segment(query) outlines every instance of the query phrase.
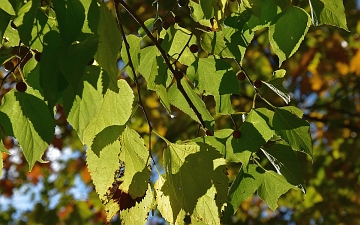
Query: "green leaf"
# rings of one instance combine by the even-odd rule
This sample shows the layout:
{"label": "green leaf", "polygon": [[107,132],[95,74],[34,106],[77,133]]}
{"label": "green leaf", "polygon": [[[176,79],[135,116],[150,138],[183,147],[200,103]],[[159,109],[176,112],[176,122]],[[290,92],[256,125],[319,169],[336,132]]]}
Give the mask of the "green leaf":
{"label": "green leaf", "polygon": [[[217,112],[228,113],[234,112],[231,106],[230,94],[239,94],[239,83],[237,78],[230,65],[224,61],[215,58],[211,56],[207,58],[201,58],[193,64],[187,69],[187,75],[190,80],[198,88],[199,92],[205,95],[213,95],[216,102]],[[227,98],[224,96],[227,95]]]}
{"label": "green leaf", "polygon": [[240,171],[231,185],[229,191],[228,198],[229,202],[225,210],[225,216],[228,217],[232,216],[240,205],[243,202],[253,195],[258,188],[263,182],[264,176],[265,171],[259,167],[255,165],[250,165],[246,166],[242,166]]}
{"label": "green leaf", "polygon": [[[189,48],[192,44],[196,44],[196,38],[193,34],[191,37],[191,32],[175,24],[175,25],[170,27],[167,31],[163,41],[162,41],[161,45],[165,52],[167,52],[172,58],[177,59],[180,53],[182,52],[182,53],[178,61],[183,64],[189,66],[194,62],[197,55],[197,53],[192,53]],[[188,43],[188,46],[185,45]]]}
{"label": "green leaf", "polygon": [[[181,82],[182,86],[183,86],[185,91],[194,105],[201,115],[203,120],[204,120],[206,126],[208,130],[213,130],[214,119],[206,108],[205,104],[199,96],[193,91],[189,85],[185,80],[186,79],[182,79]],[[188,115],[194,120],[198,122],[200,122],[192,108],[189,105],[185,98],[179,90],[176,85],[172,85],[169,90],[168,93],[169,102],[176,107]]]}
{"label": "green leaf", "polygon": [[112,187],[120,167],[120,164],[118,156],[120,152],[120,148],[121,146],[119,141],[117,141],[105,147],[98,155],[89,147],[87,148],[86,153],[86,160],[89,172],[90,172],[93,183],[101,201],[102,201],[104,205],[111,204],[109,201],[107,194],[108,190]]}
{"label": "green leaf", "polygon": [[300,188],[305,194],[306,192],[302,175],[300,165],[295,154],[290,146],[284,141],[281,141],[269,147],[262,150],[265,155],[273,165],[279,174],[282,174],[290,184],[292,184]]}
{"label": "green leaf", "polygon": [[84,75],[79,83],[78,87],[75,91],[71,85],[63,92],[63,101],[64,111],[68,121],[77,132],[77,134],[82,142],[85,140],[84,132],[89,125],[91,121],[96,117],[101,108],[103,100],[103,93],[107,90],[103,86],[104,81],[107,73],[101,71],[100,67],[92,66],[87,66],[85,69]]}
{"label": "green leaf", "polygon": [[278,5],[274,4],[272,0],[262,0],[261,3],[261,13],[260,17],[254,16],[256,15],[251,15],[251,16],[248,22],[248,26],[254,31],[256,31],[266,27],[269,27],[271,23],[271,22],[274,18],[279,12],[281,10],[276,6]]}
{"label": "green leaf", "polygon": [[[83,143],[88,145],[92,143],[94,138],[101,132],[105,129],[110,126],[120,126],[125,125],[129,118],[131,114],[134,97],[133,91],[125,80],[119,80],[118,83],[119,93],[116,93],[110,90],[107,91],[96,115],[91,121],[88,126],[84,132],[83,137]],[[92,149],[97,154],[103,149]]]}
{"label": "green leaf", "polygon": [[168,112],[171,112],[170,103],[168,97],[167,91],[165,87],[162,85],[156,85],[156,93],[158,96],[162,105],[166,108]]}
{"label": "green leaf", "polygon": [[[170,77],[164,78],[168,75],[167,72],[167,67],[160,56],[158,56],[158,49],[154,46],[150,46],[140,50],[140,62],[143,62],[139,65],[138,69],[139,71],[146,80],[147,82],[147,88],[150,90],[156,90],[156,82],[157,76],[163,76],[163,78],[168,80],[171,81]],[[167,81],[161,84],[165,87],[167,87]]]}
{"label": "green leaf", "polygon": [[207,58],[200,58],[196,64],[191,66],[187,69],[187,75],[195,78],[192,82],[196,84],[196,86],[199,90],[199,92],[205,95],[210,95],[217,96],[227,94],[239,94],[239,83],[235,73],[230,65],[226,62],[222,60],[216,58],[211,56]]}
{"label": "green leaf", "polygon": [[294,186],[287,182],[285,178],[282,176],[272,171],[266,171],[264,175],[263,176],[263,182],[258,189],[258,193],[259,197],[266,201],[270,209],[274,211],[275,210],[277,206],[277,202],[280,196],[287,192],[291,188],[295,189],[295,186]]}
{"label": "green leaf", "polygon": [[85,12],[85,18],[84,23],[82,28],[82,32],[85,33],[96,33],[97,30],[100,17],[100,12],[99,7],[97,1],[91,0],[93,1],[85,0],[80,0],[80,1],[84,8]]}
{"label": "green leaf", "polygon": [[145,196],[142,200],[142,201],[138,203],[133,207],[129,208],[130,209],[121,210],[120,213],[121,224],[146,224],[149,212],[152,209],[154,200],[154,195],[151,189],[150,185],[149,185]]}
{"label": "green leaf", "polygon": [[104,4],[100,4],[100,18],[96,34],[99,36],[99,42],[98,49],[94,58],[105,71],[109,74],[110,80],[110,84],[109,88],[114,91],[118,92],[117,82],[118,76],[117,60],[122,38],[119,30],[116,23],[115,19]]}
{"label": "green leaf", "polygon": [[1,2],[0,9],[1,9],[8,14],[12,16],[16,15],[16,13],[13,8],[13,7],[9,1],[7,0],[5,0]]}
{"label": "green leaf", "polygon": [[199,22],[202,25],[209,27],[211,27],[210,20],[214,15],[214,10],[212,6],[212,0],[199,0],[199,2],[191,1],[190,0],[188,5],[190,9],[191,14],[190,14],[192,18],[193,18],[195,22]]}
{"label": "green leaf", "polygon": [[264,0],[245,0],[241,2],[246,6],[244,7],[251,9],[252,12],[254,16],[258,17],[259,18],[260,18],[263,10],[262,9],[262,1]]}
{"label": "green leaf", "polygon": [[247,46],[249,45],[254,36],[254,32],[250,28],[248,24],[249,19],[251,18],[251,14],[250,10],[247,10],[242,7],[240,7],[239,13],[234,13],[230,16],[226,18],[225,23],[226,26],[223,30],[224,35],[226,44],[228,48],[235,57],[240,63],[243,60]]}
{"label": "green leaf", "polygon": [[34,89],[38,90],[43,97],[43,91],[40,85],[40,64],[36,61],[34,57],[33,57],[31,58],[30,58],[23,68],[24,78],[26,81],[26,83]]}
{"label": "green leaf", "polygon": [[276,134],[289,143],[289,144],[294,150],[301,151],[307,154],[312,157],[312,142],[310,132],[310,127],[308,122],[304,120],[300,119],[303,113],[300,109],[290,106],[286,106],[288,107],[274,108],[275,112],[273,120],[273,126],[275,130]]}
{"label": "green leaf", "polygon": [[231,101],[231,94],[223,94],[225,95],[216,96],[214,97],[217,104],[216,105],[215,110],[217,114],[229,115],[234,113],[235,112],[232,106]]}
{"label": "green leaf", "polygon": [[[129,47],[130,55],[135,71],[137,71],[140,64],[140,45],[142,41],[142,39],[134,35],[131,34],[126,37]],[[129,61],[126,49],[125,42],[123,42],[121,53],[122,60],[123,60],[125,65],[129,63]],[[136,74],[133,74],[133,72],[130,66],[129,65],[126,67],[126,71],[129,76],[132,80],[134,80],[136,76]]]}
{"label": "green leaf", "polygon": [[52,108],[56,103],[60,97],[61,94],[60,91],[64,90],[68,84],[68,83],[61,72],[59,68],[60,52],[62,51],[63,47],[60,37],[59,33],[55,31],[50,31],[45,35],[44,40],[45,44],[44,49],[42,53],[42,59],[40,65],[40,85],[43,91],[45,101],[48,101],[49,108]]}
{"label": "green leaf", "polygon": [[60,34],[63,42],[65,46],[68,46],[76,40],[82,29],[85,19],[85,10],[83,4],[78,0],[56,0],[58,1],[53,1],[54,9],[56,13],[56,17],[59,25]]}
{"label": "green leaf", "polygon": [[60,55],[61,60],[60,65],[60,70],[69,84],[73,86],[75,90],[82,77],[85,69],[85,67],[88,63],[93,57],[96,51],[98,45],[99,39],[97,35],[88,35],[84,40],[78,43],[75,43],[71,45],[64,51]]}
{"label": "green leaf", "polygon": [[124,175],[120,179],[122,182],[119,188],[123,191],[130,194],[133,199],[143,196],[147,189],[150,178],[150,173],[149,169],[150,163],[150,159],[149,152],[145,146],[144,141],[137,132],[127,127],[121,136],[121,149],[119,158],[123,163],[124,161],[125,169]]}
{"label": "green leaf", "polygon": [[43,11],[38,11],[31,31],[31,40],[29,44],[30,45],[32,49],[36,49],[40,52],[44,51],[43,50],[44,40],[44,35],[54,28],[56,24],[56,20],[53,18],[48,18]]}
{"label": "green leaf", "polygon": [[254,34],[247,24],[247,22],[250,18],[251,14],[249,10],[241,9],[239,13],[236,14],[234,13],[230,16],[226,18],[225,23],[226,27],[221,30],[223,31],[211,32],[207,32],[202,34],[201,39],[201,44],[204,50],[212,54],[225,58],[236,58],[240,63],[244,56],[247,47],[253,38]]}
{"label": "green leaf", "polygon": [[218,31],[216,32],[205,32],[201,35],[200,42],[202,47],[206,52],[225,58],[234,58],[234,56],[226,44],[225,38],[223,33],[222,31]]}
{"label": "green leaf", "polygon": [[203,143],[189,143],[184,145],[172,144],[170,142],[168,147],[164,152],[164,157],[165,179],[161,176],[156,183],[155,188],[157,195],[157,201],[159,210],[166,220],[172,223],[177,220],[181,220],[184,218],[178,218],[179,215],[184,215],[182,211],[191,215],[194,219],[203,221],[207,224],[220,224],[219,217],[222,207],[226,200],[227,184],[227,178],[225,174],[225,160],[221,159],[221,155],[213,148]]}
{"label": "green leaf", "polygon": [[6,120],[12,123],[4,127],[7,134],[16,137],[23,150],[24,155],[29,164],[29,170],[33,167],[36,161],[42,162],[41,157],[53,138],[55,125],[52,113],[49,110],[39,93],[28,87],[25,93],[23,93],[13,90],[7,93],[4,97],[2,106],[0,108],[0,112],[6,113]]}
{"label": "green leaf", "polygon": [[232,147],[235,154],[241,161],[243,164],[247,165],[249,161],[251,154],[257,152],[262,145],[266,144],[267,141],[273,136],[274,132],[268,125],[264,119],[259,115],[257,111],[251,109],[251,111],[246,118],[245,122],[241,125],[240,129],[242,136],[238,139],[236,139],[231,136],[230,137]]}
{"label": "green leaf", "polygon": [[[151,18],[147,19],[145,22],[144,20],[144,24],[149,30],[151,32],[153,31],[155,22],[156,22],[155,18]],[[142,27],[140,27],[138,31],[138,34],[142,37],[146,36],[146,33]]]}
{"label": "green leaf", "polygon": [[287,0],[271,0],[272,2],[278,6],[283,10],[291,3]]}
{"label": "green leaf", "polygon": [[17,17],[13,21],[16,26],[20,36],[21,40],[25,45],[30,46],[30,41],[32,40],[31,33],[33,29],[34,21],[37,14],[38,8],[40,1],[41,0],[33,0],[29,1],[21,7],[17,13]]}
{"label": "green leaf", "polygon": [[269,81],[265,82],[262,82],[265,84],[278,95],[283,99],[286,104],[289,104],[290,100],[290,96],[287,92],[287,91],[282,85],[286,72],[285,70],[281,69],[280,70],[274,71],[273,76]]}
{"label": "green leaf", "polygon": [[345,9],[342,0],[309,0],[309,2],[311,9],[311,17],[313,25],[318,26],[324,24],[326,24],[336,26],[342,28],[347,31],[349,31],[347,27],[346,20]]}
{"label": "green leaf", "polygon": [[272,22],[269,29],[269,35],[270,43],[274,51],[279,57],[279,65],[281,65],[283,61],[291,56],[296,52],[304,38],[308,30],[311,23],[311,19],[307,12],[300,8],[295,6],[290,5],[287,9],[276,16]]}
{"label": "green leaf", "polygon": [[[11,19],[11,15],[4,11],[5,10],[0,9],[0,37],[2,41],[6,29],[8,26]],[[1,43],[3,42],[1,41],[0,44],[0,48],[1,47]]]}

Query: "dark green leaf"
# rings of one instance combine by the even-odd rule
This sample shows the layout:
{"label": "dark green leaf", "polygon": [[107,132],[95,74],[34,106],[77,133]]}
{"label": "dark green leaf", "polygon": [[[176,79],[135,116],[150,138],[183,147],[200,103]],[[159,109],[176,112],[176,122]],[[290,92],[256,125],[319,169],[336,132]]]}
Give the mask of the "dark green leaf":
{"label": "dark green leaf", "polygon": [[291,56],[296,52],[304,38],[308,30],[311,23],[311,19],[307,12],[299,7],[293,6],[289,6],[286,10],[282,12],[275,17],[272,22],[269,29],[269,37],[271,45],[279,58],[279,65],[281,65],[283,61]]}
{"label": "dark green leaf", "polygon": [[80,33],[82,29],[85,19],[85,10],[83,4],[78,0],[58,0],[53,2],[54,8],[59,26],[60,33],[63,43],[67,46],[74,42]]}
{"label": "dark green leaf", "polygon": [[241,203],[248,199],[258,188],[263,182],[264,176],[265,171],[259,167],[255,165],[249,165],[247,166],[242,166],[240,171],[237,175],[230,188],[228,196],[229,203],[226,208],[225,215],[230,216],[234,214]]}
{"label": "dark green leaf", "polygon": [[282,174],[291,185],[298,186],[305,194],[306,192],[300,166],[296,155],[290,146],[285,142],[281,141],[267,148],[263,149],[263,151],[266,156],[273,165],[279,174]]}
{"label": "dark green leaf", "polygon": [[300,119],[303,113],[300,109],[290,106],[286,106],[288,107],[275,108],[275,113],[273,119],[273,126],[275,130],[276,134],[289,143],[289,144],[294,150],[301,151],[307,154],[312,157],[312,143],[310,133],[310,127],[308,122],[304,120]]}

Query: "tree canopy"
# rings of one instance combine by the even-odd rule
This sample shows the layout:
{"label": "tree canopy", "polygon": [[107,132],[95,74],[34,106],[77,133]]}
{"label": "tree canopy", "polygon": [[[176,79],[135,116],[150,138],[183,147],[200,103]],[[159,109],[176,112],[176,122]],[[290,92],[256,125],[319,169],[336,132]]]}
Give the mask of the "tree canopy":
{"label": "tree canopy", "polygon": [[[21,224],[71,224],[86,223],[143,224],[147,223],[194,224],[233,224],[295,222],[300,224],[319,223],[353,223],[359,220],[359,156],[360,140],[357,136],[360,130],[360,22],[355,1],[325,0],[211,0],[136,1],[64,0],[49,1],[37,0],[4,0],[0,7],[0,64],[4,66],[1,72],[0,115],[1,187],[0,221]],[[20,206],[19,195],[25,195],[29,204],[25,207]]]}

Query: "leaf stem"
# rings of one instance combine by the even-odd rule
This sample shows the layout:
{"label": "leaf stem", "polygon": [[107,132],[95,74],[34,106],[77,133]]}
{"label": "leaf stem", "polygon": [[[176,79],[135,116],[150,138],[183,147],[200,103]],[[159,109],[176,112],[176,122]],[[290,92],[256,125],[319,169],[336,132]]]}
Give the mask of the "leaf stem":
{"label": "leaf stem", "polygon": [[165,62],[168,67],[173,74],[176,80],[178,89],[184,97],[192,110],[193,110],[199,120],[201,124],[204,128],[206,127],[205,123],[200,113],[192,102],[188,95],[187,94],[181,83],[181,78],[176,76],[175,77],[176,70],[173,68],[171,63],[168,58],[166,53],[159,43],[154,37],[145,25],[140,19],[125,2],[124,0],[114,0],[115,4],[120,4],[133,18],[143,29],[147,35],[155,45],[157,47]]}

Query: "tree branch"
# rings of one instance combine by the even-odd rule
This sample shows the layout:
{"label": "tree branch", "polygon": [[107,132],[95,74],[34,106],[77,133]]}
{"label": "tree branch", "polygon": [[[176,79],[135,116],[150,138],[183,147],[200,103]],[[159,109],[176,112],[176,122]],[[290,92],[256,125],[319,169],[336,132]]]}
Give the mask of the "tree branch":
{"label": "tree branch", "polygon": [[173,74],[176,80],[178,89],[184,97],[192,110],[193,110],[199,120],[201,124],[204,128],[206,127],[205,123],[200,113],[196,108],[187,94],[181,83],[181,78],[176,76],[175,77],[176,70],[172,67],[171,63],[168,58],[166,53],[159,43],[140,19],[129,7],[124,1],[125,0],[115,0],[115,4],[120,4],[134,19],[143,29],[147,35],[155,45],[158,49],[167,66]]}
{"label": "tree branch", "polygon": [[[151,157],[151,135],[153,128],[150,121],[147,113],[144,106],[141,95],[141,91],[140,86],[137,79],[135,69],[132,60],[130,52],[130,46],[128,42],[127,41],[122,22],[118,7],[118,0],[113,0],[114,2],[116,14],[117,22],[118,27],[121,33],[125,46],[126,51],[128,58],[128,64],[130,67],[134,75],[134,81],[136,85],[139,103],[149,127],[149,154]],[[153,159],[154,163],[156,162]]]}

